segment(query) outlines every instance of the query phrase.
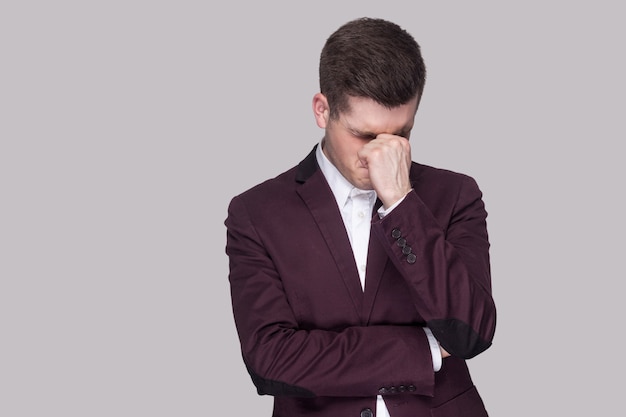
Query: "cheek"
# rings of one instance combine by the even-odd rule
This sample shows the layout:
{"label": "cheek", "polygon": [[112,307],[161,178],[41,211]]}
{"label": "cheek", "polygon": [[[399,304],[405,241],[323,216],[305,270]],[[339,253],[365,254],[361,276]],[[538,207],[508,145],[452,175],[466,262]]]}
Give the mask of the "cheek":
{"label": "cheek", "polygon": [[343,140],[336,144],[334,148],[334,152],[337,157],[344,163],[346,163],[353,158],[357,151],[357,150],[349,140],[342,138]]}
{"label": "cheek", "polygon": [[362,165],[358,155],[363,146],[359,144],[351,144],[351,146],[345,149],[343,156],[345,163],[351,167],[356,168],[360,168]]}
{"label": "cheek", "polygon": [[328,150],[332,153],[335,160],[335,165],[339,166],[340,164],[345,169],[353,171],[362,168],[362,165],[359,160],[358,156],[358,152],[362,149],[366,142],[359,140],[358,139],[348,135],[342,135],[340,136],[334,136],[333,146]]}

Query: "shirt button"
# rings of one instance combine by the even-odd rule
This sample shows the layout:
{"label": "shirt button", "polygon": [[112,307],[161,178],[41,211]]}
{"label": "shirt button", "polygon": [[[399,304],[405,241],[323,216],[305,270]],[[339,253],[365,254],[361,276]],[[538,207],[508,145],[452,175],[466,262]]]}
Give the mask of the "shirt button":
{"label": "shirt button", "polygon": [[358,214],[357,214],[359,218],[363,218],[365,216],[364,213],[365,212],[359,211]]}

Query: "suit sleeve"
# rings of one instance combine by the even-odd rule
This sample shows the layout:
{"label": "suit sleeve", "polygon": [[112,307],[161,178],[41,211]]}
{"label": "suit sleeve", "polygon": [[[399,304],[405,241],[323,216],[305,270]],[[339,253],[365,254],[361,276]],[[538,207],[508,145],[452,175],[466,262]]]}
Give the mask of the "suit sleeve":
{"label": "suit sleeve", "polygon": [[452,355],[466,359],[472,358],[490,347],[495,331],[496,311],[491,292],[489,253],[489,244],[486,225],[486,213],[479,188],[473,179],[463,176],[460,187],[450,189],[456,196],[448,212],[437,212],[437,218],[416,191],[411,191],[397,207],[382,219],[375,221],[372,226],[376,235],[383,243],[391,259],[406,281],[412,293],[416,307],[441,345]]}
{"label": "suit sleeve", "polygon": [[430,396],[434,394],[434,373],[428,340],[422,329],[411,326],[352,326],[337,330],[321,329],[300,329],[284,289],[282,280],[271,257],[278,255],[268,252],[242,198],[236,197],[231,202],[226,222],[227,230],[226,252],[229,258],[231,298],[235,322],[241,345],[244,362],[260,394],[303,397],[324,396],[370,397],[378,394],[384,386],[402,387],[407,392]]}

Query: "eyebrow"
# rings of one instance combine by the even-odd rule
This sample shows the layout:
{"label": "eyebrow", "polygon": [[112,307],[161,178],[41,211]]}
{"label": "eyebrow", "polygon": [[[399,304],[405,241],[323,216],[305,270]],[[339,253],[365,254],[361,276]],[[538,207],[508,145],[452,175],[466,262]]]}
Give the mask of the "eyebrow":
{"label": "eyebrow", "polygon": [[[361,131],[350,126],[346,126],[347,129],[352,133],[357,136],[366,137],[377,137],[379,133],[375,133],[370,131]],[[413,126],[406,126],[401,129],[401,130],[391,133],[392,134],[398,136],[403,136],[407,134],[412,130]],[[386,133],[388,132],[384,132],[382,133]]]}

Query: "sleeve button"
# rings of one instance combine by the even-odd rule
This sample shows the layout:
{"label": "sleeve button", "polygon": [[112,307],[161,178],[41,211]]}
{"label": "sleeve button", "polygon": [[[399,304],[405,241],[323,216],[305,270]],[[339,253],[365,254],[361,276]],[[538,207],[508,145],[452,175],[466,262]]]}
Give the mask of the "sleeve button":
{"label": "sleeve button", "polygon": [[373,412],[370,408],[366,408],[362,410],[360,414],[360,417],[372,417],[374,416]]}

